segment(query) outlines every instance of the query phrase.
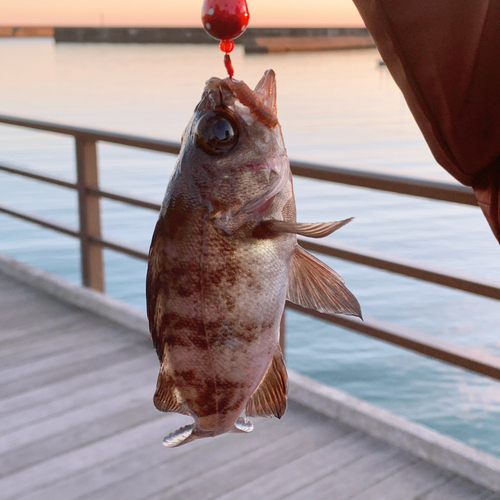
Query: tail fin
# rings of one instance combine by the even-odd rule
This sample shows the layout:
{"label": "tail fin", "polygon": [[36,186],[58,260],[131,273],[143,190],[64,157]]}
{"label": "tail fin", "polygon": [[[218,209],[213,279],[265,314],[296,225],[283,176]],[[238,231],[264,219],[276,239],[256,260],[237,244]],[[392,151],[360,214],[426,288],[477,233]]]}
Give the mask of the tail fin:
{"label": "tail fin", "polygon": [[188,443],[192,441],[198,437],[192,434],[192,431],[194,427],[194,423],[180,428],[163,438],[163,443],[165,447],[171,448],[183,445]]}
{"label": "tail fin", "polygon": [[[193,433],[196,424],[190,424],[180,428],[168,435],[163,440],[164,447],[173,448],[186,444],[196,439],[204,437],[213,437],[216,433],[208,431],[201,431],[198,429]],[[247,419],[240,417],[234,424],[233,428],[228,432],[235,433],[250,433],[253,429],[253,424]]]}

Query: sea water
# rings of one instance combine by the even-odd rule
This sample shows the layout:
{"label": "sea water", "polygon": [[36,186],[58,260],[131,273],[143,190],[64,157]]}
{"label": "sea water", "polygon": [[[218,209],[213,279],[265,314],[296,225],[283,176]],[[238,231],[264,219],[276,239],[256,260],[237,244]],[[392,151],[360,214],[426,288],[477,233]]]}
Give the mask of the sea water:
{"label": "sea water", "polygon": [[[0,44],[0,113],[178,141],[210,76],[224,77],[222,55],[216,46],[158,45],[55,44],[51,39],[1,39]],[[236,76],[254,86],[266,69],[273,68],[277,73],[279,117],[290,158],[437,180],[455,182],[432,157],[400,93],[375,49],[337,52],[275,54],[245,56],[238,46],[232,55]],[[388,410],[493,453],[500,454],[500,384],[489,379],[293,312],[287,314],[287,360],[289,367]],[[478,208],[385,193],[298,178],[294,180],[300,221],[324,221],[355,217],[354,221],[329,238],[341,243],[495,280],[500,278],[500,250]],[[323,258],[342,275],[359,300],[365,316],[389,321],[452,343],[500,355],[500,303],[335,259]],[[175,162],[173,156],[126,147],[98,144],[101,187],[160,202]],[[79,250],[76,240],[0,214],[0,251],[79,283]],[[72,180],[76,177],[73,138],[0,124],[0,161]],[[0,172],[0,203],[77,227],[76,194],[66,190]],[[147,249],[158,214],[103,199],[103,235]],[[144,309],[144,286],[146,263],[105,250],[106,288],[110,295]]]}

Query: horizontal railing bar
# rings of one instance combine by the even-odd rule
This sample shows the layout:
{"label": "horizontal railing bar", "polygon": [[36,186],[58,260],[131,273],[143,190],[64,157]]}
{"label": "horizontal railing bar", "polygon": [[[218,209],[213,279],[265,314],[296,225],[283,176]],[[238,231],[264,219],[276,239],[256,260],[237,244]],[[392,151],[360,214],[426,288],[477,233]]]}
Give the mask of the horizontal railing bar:
{"label": "horizontal railing bar", "polygon": [[[345,245],[327,243],[319,244],[310,240],[299,239],[299,243],[308,250],[334,257],[418,279],[424,281],[434,283],[463,291],[490,298],[500,300],[500,284],[463,276],[457,273],[446,273],[440,270],[422,265],[420,266],[400,259],[394,260],[374,252],[361,252]],[[92,239],[97,243],[101,243],[108,248],[123,252],[147,261],[148,253],[146,249],[140,249],[107,240]]]}
{"label": "horizontal railing bar", "polygon": [[477,206],[477,201],[471,188],[465,186],[449,183],[398,176],[389,174],[379,173],[358,169],[341,167],[332,165],[322,165],[290,160],[293,175],[319,180],[332,182],[390,192],[468,205]]}
{"label": "horizontal railing bar", "polygon": [[180,144],[172,142],[144,137],[87,128],[64,125],[43,121],[21,118],[0,114],[0,123],[8,124],[67,135],[83,137],[92,140],[118,144],[150,150],[174,154],[178,154],[180,150]]}
{"label": "horizontal railing bar", "polygon": [[139,247],[135,247],[121,243],[115,240],[111,240],[103,238],[89,237],[89,240],[93,243],[100,245],[105,248],[117,251],[128,255],[142,260],[148,260],[148,254],[147,250]]}
{"label": "horizontal railing bar", "polygon": [[37,216],[33,216],[21,211],[9,209],[1,204],[0,206],[0,212],[19,218],[26,221],[31,222],[36,224],[62,233],[73,237],[80,238],[80,232],[72,229],[67,226],[57,223],[51,221],[47,219]]}
{"label": "horizontal railing bar", "polygon": [[[426,180],[373,172],[365,170],[328,165],[323,165],[294,160],[290,160],[293,175],[320,180],[390,192],[468,205],[477,206],[477,201],[471,188],[450,183]],[[48,122],[21,118],[4,115],[0,115],[0,123],[15,125],[35,129],[75,136],[85,136],[89,139],[119,144],[144,149],[176,154],[180,151],[180,144],[167,141],[80,127],[56,124]]]}
{"label": "horizontal railing bar", "polygon": [[34,172],[29,170],[21,169],[11,166],[4,164],[0,164],[0,171],[2,171],[37,180],[56,185],[72,189],[76,189],[77,187],[76,183],[74,183],[57,178]]}
{"label": "horizontal railing bar", "polygon": [[[429,282],[493,299],[500,300],[500,284],[490,281],[465,276],[455,272],[445,271],[426,265],[418,265],[413,262],[400,259],[390,258],[376,252],[362,251],[342,244],[322,243],[304,239],[299,239],[299,243],[307,250],[356,263]],[[20,212],[1,207],[0,211],[43,226],[74,236],[79,238],[79,233],[75,231],[58,224]],[[95,189],[90,190],[108,198],[145,208],[159,210],[161,205],[115,194]],[[107,242],[104,246],[141,259],[147,259],[148,252],[112,242]]]}
{"label": "horizontal railing bar", "polygon": [[437,284],[494,299],[500,300],[500,283],[489,280],[485,280],[455,272],[441,270],[426,264],[421,264],[392,257],[387,257],[380,253],[357,249],[337,243],[324,242],[320,244],[314,241],[299,238],[299,244],[307,250],[376,268],[398,274]]}
{"label": "horizontal railing bar", "polygon": [[[363,251],[340,244],[324,243],[319,243],[309,240],[299,239],[299,243],[308,250],[379,269],[460,290],[493,299],[500,300],[500,284],[462,275],[458,273],[445,272],[427,265],[420,265],[401,259],[390,258],[375,252]],[[161,208],[160,204],[118,194],[110,191],[106,191],[90,187],[89,191],[106,198],[157,211]],[[57,225],[25,214],[18,216],[25,220],[33,222],[41,220],[40,225],[57,230]],[[114,249],[137,257],[137,251],[122,245]],[[65,228],[61,232],[74,235],[78,234]],[[14,211],[3,208],[3,212],[15,215]],[[68,187],[75,187],[75,184]]]}
{"label": "horizontal railing bar", "polygon": [[[368,318],[363,322],[355,318],[344,316],[329,315],[288,303],[287,307],[349,329],[472,371],[500,380],[500,358],[449,343],[387,323]],[[477,202],[472,189],[460,185],[405,177],[331,165],[323,165],[291,160],[291,167],[294,175],[319,180],[395,193],[476,206]],[[459,273],[448,273],[436,268],[399,259],[391,259],[381,254],[353,249],[343,245],[319,244],[310,240],[299,240],[304,248],[327,255],[457,289],[500,300],[500,284],[465,276]],[[41,121],[0,115],[1,123],[72,136],[81,142],[99,141],[178,155],[181,144],[157,139],[79,127],[68,126]],[[19,211],[0,206],[1,212],[73,237],[82,238],[81,233],[64,225]],[[98,236],[88,236],[91,243],[143,260],[149,259],[147,250]],[[156,211],[160,209],[160,204],[93,187],[84,191],[101,197]],[[57,178],[3,164],[0,170],[9,173],[73,189],[77,188],[76,184]]]}
{"label": "horizontal railing bar", "polygon": [[292,309],[358,332],[425,355],[448,363],[495,379],[500,380],[500,358],[496,357],[469,347],[463,347],[448,343],[423,334],[370,318],[363,321],[353,317],[332,315],[321,313],[287,302],[287,308]]}
{"label": "horizontal railing bar", "polygon": [[[408,349],[487,376],[500,380],[500,359],[494,357],[484,353],[471,352],[470,348],[466,348],[450,344],[419,333],[410,331],[381,321],[365,318],[364,322],[352,317],[323,314],[313,310],[303,308],[295,304],[287,303],[287,307],[320,319],[336,324],[340,326]],[[54,223],[40,217],[31,216],[22,212],[8,209],[0,205],[0,212],[28,221],[73,237],[81,237],[78,232],[62,225]],[[107,239],[91,237],[91,241],[104,247],[144,260],[148,260],[148,254],[145,249],[137,248]]]}
{"label": "horizontal railing bar", "polygon": [[101,196],[101,197],[125,203],[135,206],[153,210],[158,212],[161,208],[161,204],[156,203],[148,201],[133,197],[122,195],[118,193],[106,190],[95,188],[88,188],[87,190],[92,193]]}
{"label": "horizontal railing bar", "polygon": [[[373,337],[418,353],[423,354],[492,378],[500,380],[500,359],[489,354],[472,351],[470,347],[461,347],[434,338],[430,336],[411,331],[391,324],[370,318],[361,321],[356,318],[345,316],[328,315],[287,302],[287,307],[300,312],[338,325],[345,328]],[[135,248],[111,240],[92,238],[93,242],[113,250],[119,251],[143,260],[148,260],[148,254],[145,249]]]}

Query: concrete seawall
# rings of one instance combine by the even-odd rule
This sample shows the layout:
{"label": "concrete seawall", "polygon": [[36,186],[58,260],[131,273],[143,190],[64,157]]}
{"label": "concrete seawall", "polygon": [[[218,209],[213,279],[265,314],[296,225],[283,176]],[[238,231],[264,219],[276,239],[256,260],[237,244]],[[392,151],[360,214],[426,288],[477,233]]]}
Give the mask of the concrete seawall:
{"label": "concrete seawall", "polygon": [[259,37],[245,42],[245,53],[296,52],[357,49],[372,48],[376,46],[372,36],[351,36],[319,37],[313,37]]}
{"label": "concrete seawall", "polygon": [[[33,26],[23,27],[0,26],[0,37],[53,37],[57,43],[78,43],[163,44],[173,43],[178,44],[215,44],[219,42],[212,38],[200,27],[37,27]],[[235,43],[244,45],[246,53],[257,53],[354,49],[374,47],[374,42],[365,27],[300,28],[294,27],[258,27],[247,29],[243,35],[236,39]]]}
{"label": "concrete seawall", "polygon": [[33,26],[27,27],[14,27],[0,26],[0,38],[7,37],[54,37],[54,27],[37,27]]}
{"label": "concrete seawall", "polygon": [[[55,41],[59,43],[183,43],[203,44],[217,43],[217,41],[208,36],[203,28],[177,27],[55,27],[54,32]],[[325,38],[348,37],[369,37],[367,29],[363,27],[355,28],[336,27],[338,28],[248,28],[242,36],[234,41],[240,44],[246,44],[258,38]]]}

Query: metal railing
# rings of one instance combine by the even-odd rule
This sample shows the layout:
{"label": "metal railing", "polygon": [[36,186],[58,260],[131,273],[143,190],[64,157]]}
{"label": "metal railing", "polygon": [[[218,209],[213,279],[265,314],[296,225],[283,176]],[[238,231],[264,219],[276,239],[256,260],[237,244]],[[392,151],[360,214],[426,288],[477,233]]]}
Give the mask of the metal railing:
{"label": "metal railing", "polygon": [[[176,143],[128,135],[0,115],[0,123],[67,135],[74,137],[77,162],[77,182],[73,183],[1,163],[0,171],[6,172],[78,191],[79,229],[74,229],[52,221],[0,205],[0,212],[28,221],[79,239],[81,248],[82,285],[104,292],[103,248],[108,248],[146,261],[148,256],[146,249],[132,247],[117,241],[103,238],[101,232],[100,198],[105,198],[148,209],[159,211],[159,204],[109,191],[101,190],[98,184],[97,142],[105,142],[172,154],[178,154],[181,145]],[[500,380],[500,358],[438,340],[430,336],[408,330],[392,324],[366,317],[363,322],[351,317],[323,314],[287,302],[287,307],[358,332],[496,379]],[[353,169],[291,161],[293,175],[313,179],[467,205],[477,206],[477,202],[471,189],[463,186],[440,182],[414,179]],[[479,295],[500,300],[500,284],[467,276],[460,273],[450,273],[430,266],[392,258],[373,252],[362,251],[344,245],[299,239],[299,243],[308,250],[356,263]],[[284,344],[284,327],[282,339]]]}

